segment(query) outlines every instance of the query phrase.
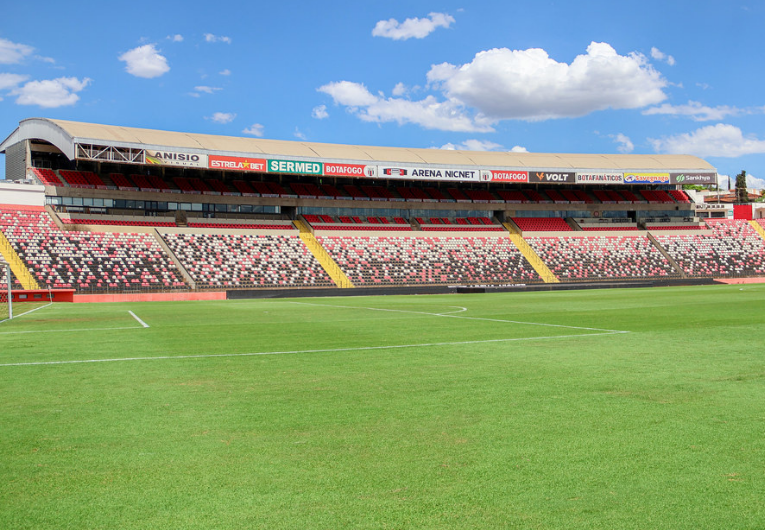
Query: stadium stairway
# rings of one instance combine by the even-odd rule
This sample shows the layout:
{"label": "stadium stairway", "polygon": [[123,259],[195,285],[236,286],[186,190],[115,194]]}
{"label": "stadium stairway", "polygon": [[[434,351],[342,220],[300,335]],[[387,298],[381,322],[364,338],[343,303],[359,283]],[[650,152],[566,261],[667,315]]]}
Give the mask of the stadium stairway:
{"label": "stadium stairway", "polygon": [[522,237],[521,235],[514,230],[512,226],[507,223],[502,224],[511,232],[507,235],[513,243],[529,262],[545,283],[560,283],[560,281]]}
{"label": "stadium stairway", "polygon": [[4,234],[0,230],[0,253],[4,259],[10,266],[11,270],[25,290],[36,290],[41,288],[29,271]]}
{"label": "stadium stairway", "polygon": [[687,278],[688,276],[681,266],[677,262],[652,234],[650,232],[646,232],[649,240],[659,251],[668,261],[675,270],[676,273],[680,275],[681,278]]}
{"label": "stadium stairway", "polygon": [[300,232],[299,237],[321,265],[325,271],[339,288],[351,288],[355,287],[350,280],[328,253],[315,238],[307,224],[301,220],[292,221]]}
{"label": "stadium stairway", "polygon": [[191,289],[196,289],[196,283],[190,274],[176,255],[170,248],[160,232],[155,227],[152,232],[156,241],[163,250],[170,260],[174,263],[184,280]]}
{"label": "stadium stairway", "polygon": [[761,225],[755,220],[750,220],[749,223],[758,234],[764,239],[765,239],[765,228]]}

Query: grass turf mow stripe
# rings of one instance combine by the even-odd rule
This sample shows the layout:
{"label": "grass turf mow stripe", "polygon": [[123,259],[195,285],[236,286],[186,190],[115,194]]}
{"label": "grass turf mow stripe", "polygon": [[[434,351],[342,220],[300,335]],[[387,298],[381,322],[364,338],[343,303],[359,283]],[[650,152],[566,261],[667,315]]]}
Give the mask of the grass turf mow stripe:
{"label": "grass turf mow stripe", "polygon": [[[101,359],[91,359],[11,363],[0,363],[0,367],[76,364],[111,362],[145,361],[237,357],[267,355],[329,353],[359,351],[447,346],[540,340],[562,339],[630,333],[628,331],[612,330],[532,322],[524,322],[507,320],[458,316],[450,312],[438,313],[392,309],[295,302],[288,302],[304,306],[308,306],[360,310],[423,315],[436,317],[474,320],[499,323],[518,324],[579,330],[594,331],[598,333],[591,333],[571,335],[560,335],[463,341],[405,344],[378,346],[362,346],[350,348],[317,349],[213,354],[181,355],[171,355],[148,357],[132,357]],[[134,311],[129,311],[130,315],[145,328],[150,328],[145,322],[135,315]],[[30,333],[53,332],[54,330],[7,332],[8,333]],[[124,327],[120,328],[106,328],[106,330],[129,329],[141,329],[133,327]],[[466,312],[467,308],[457,307],[459,313]],[[82,331],[103,331],[103,329],[83,329]]]}
{"label": "grass turf mow stripe", "polygon": [[[765,325],[765,285],[715,286],[423,296],[89,304],[58,304],[0,325],[0,358],[2,364],[57,362],[55,366],[2,367],[0,375],[0,528],[46,530],[66,528],[171,528],[185,530],[259,528],[447,529],[486,528],[551,529],[765,529]],[[121,358],[163,358],[165,362],[115,362]],[[151,326],[143,329],[129,311]]]}

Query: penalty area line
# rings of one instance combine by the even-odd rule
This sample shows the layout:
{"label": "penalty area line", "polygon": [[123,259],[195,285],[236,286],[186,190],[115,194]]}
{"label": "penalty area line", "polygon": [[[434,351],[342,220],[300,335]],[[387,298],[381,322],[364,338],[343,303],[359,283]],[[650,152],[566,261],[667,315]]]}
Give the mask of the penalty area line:
{"label": "penalty area line", "polygon": [[168,355],[160,356],[74,360],[2,363],[0,367],[40,366],[49,365],[82,364],[117,362],[144,361],[175,360],[224,358],[295,354],[333,353],[344,352],[355,352],[412,348],[420,348],[444,346],[452,346],[526,341],[543,340],[569,339],[599,336],[618,335],[629,332],[606,332],[602,333],[588,333],[568,335],[561,335],[482,340],[426,343],[397,345],[367,346],[326,349],[290,350],[263,352],[180,355]]}
{"label": "penalty area line", "polygon": [[148,328],[151,327],[147,324],[141,319],[131,311],[128,311],[131,316],[144,328]]}

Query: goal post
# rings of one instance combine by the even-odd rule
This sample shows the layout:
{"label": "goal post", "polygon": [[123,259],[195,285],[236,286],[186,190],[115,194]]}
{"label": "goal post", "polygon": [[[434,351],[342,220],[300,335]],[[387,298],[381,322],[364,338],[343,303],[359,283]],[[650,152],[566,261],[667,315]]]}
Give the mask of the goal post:
{"label": "goal post", "polygon": [[[12,275],[10,265],[4,261],[0,261],[0,286],[3,286],[0,290],[0,321],[9,320],[13,318],[12,298]],[[5,285],[2,285],[4,281]]]}

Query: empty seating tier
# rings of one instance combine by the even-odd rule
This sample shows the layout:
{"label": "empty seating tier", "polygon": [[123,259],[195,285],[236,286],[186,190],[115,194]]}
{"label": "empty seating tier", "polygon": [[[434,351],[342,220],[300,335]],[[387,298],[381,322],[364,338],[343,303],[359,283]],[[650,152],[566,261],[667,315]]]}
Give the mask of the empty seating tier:
{"label": "empty seating tier", "polygon": [[526,217],[524,218],[518,217],[511,218],[515,224],[524,232],[528,231],[532,232],[541,231],[571,231],[573,230],[564,219],[558,218],[534,217]]}
{"label": "empty seating tier", "polygon": [[694,233],[685,235],[671,234],[655,234],[654,237],[690,277],[725,277],[765,275],[765,240],[744,220],[708,220],[707,223],[713,233]]}
{"label": "empty seating tier", "polygon": [[162,235],[167,244],[194,280],[198,289],[247,288],[278,288],[329,287],[335,285],[298,235],[267,235],[169,233]]}
{"label": "empty seating tier", "polygon": [[353,283],[358,286],[433,285],[510,284],[542,281],[537,273],[507,237],[381,237],[317,236],[318,240]]}
{"label": "empty seating tier", "polygon": [[525,239],[556,276],[563,281],[575,281],[626,278],[649,278],[666,277],[678,275],[670,263],[650,241],[647,237],[635,236],[598,236],[572,237],[530,237]]}
{"label": "empty seating tier", "polygon": [[123,234],[92,232],[67,232],[59,230],[43,210],[8,209],[3,207],[0,211],[0,227],[26,266],[40,284],[54,288],[71,288],[81,291],[129,291],[182,289],[187,287],[177,269],[151,234]]}

